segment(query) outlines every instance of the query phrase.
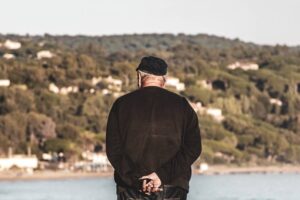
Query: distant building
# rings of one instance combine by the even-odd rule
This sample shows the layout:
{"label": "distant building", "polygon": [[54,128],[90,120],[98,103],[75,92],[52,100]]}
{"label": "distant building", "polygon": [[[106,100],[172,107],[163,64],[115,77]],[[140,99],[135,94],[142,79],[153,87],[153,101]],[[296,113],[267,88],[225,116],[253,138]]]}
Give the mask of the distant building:
{"label": "distant building", "polygon": [[22,43],[9,40],[6,40],[4,44],[3,45],[4,47],[11,50],[15,50],[21,48],[21,44]]}
{"label": "distant building", "polygon": [[209,165],[206,163],[201,163],[199,167],[200,173],[207,171],[209,169]]}
{"label": "distant building", "polygon": [[275,105],[282,106],[282,104],[283,104],[281,100],[273,98],[272,97],[269,101],[270,103]]}
{"label": "distant building", "polygon": [[48,153],[43,153],[42,156],[42,160],[47,161],[49,162],[53,160],[53,158],[52,154]]}
{"label": "distant building", "polygon": [[93,88],[92,88],[88,90],[90,91],[89,92],[92,94],[93,94],[97,91]]}
{"label": "distant building", "polygon": [[53,56],[53,54],[48,50],[41,50],[43,51],[39,51],[37,54],[37,58],[39,59],[48,58],[52,58]]}
{"label": "distant building", "polygon": [[0,78],[0,87],[6,87],[10,86],[10,80],[6,79],[2,79],[2,81]]}
{"label": "distant building", "polygon": [[43,41],[39,42],[38,45],[39,47],[43,47],[45,44],[45,42]]}
{"label": "distant building", "polygon": [[111,165],[105,153],[104,152],[98,153],[93,152],[89,151],[86,151],[81,154],[84,161],[82,161],[75,163],[75,169],[80,169],[84,171],[107,171],[110,166],[111,168]]}
{"label": "distant building", "polygon": [[181,91],[185,90],[185,84],[180,82],[179,78],[173,77],[167,77],[166,84],[166,86],[170,86],[175,88],[177,91]]}
{"label": "distant building", "polygon": [[24,155],[13,155],[13,156],[6,158],[0,158],[0,171],[12,169],[10,168],[15,167],[22,169],[27,169],[25,170],[32,169],[36,169],[38,166],[38,160],[36,156],[34,155],[30,156]]}
{"label": "distant building", "polygon": [[10,59],[14,59],[15,57],[15,55],[14,54],[6,53],[3,55],[3,58],[9,60]]}
{"label": "distant building", "polygon": [[54,83],[50,83],[48,88],[49,88],[50,91],[57,94],[58,92],[59,94],[59,89]]}
{"label": "distant building", "polygon": [[108,87],[108,89],[116,90],[116,91],[120,92],[122,88],[122,80],[118,79],[115,79],[111,76],[106,77],[108,78],[102,79],[109,84]]}
{"label": "distant building", "polygon": [[102,77],[93,77],[91,81],[92,81],[92,85],[97,85],[102,79]]}
{"label": "distant building", "polygon": [[202,115],[205,114],[212,116],[214,120],[219,121],[217,122],[221,122],[224,118],[224,116],[222,114],[222,110],[218,108],[210,108],[203,106],[201,102],[190,102],[189,100],[189,103],[194,110],[196,112],[197,112]]}
{"label": "distant building", "polygon": [[218,108],[206,108],[205,113],[213,117],[215,120],[220,122],[221,121],[225,118],[224,117],[222,114],[222,110]]}
{"label": "distant building", "polygon": [[60,88],[55,85],[54,83],[50,83],[48,89],[52,92],[58,94],[66,95],[70,93],[77,93],[79,90],[78,86],[72,86],[64,87]]}
{"label": "distant building", "polygon": [[[92,83],[92,85],[97,85],[102,82],[106,83],[107,84],[107,88],[105,88],[113,91],[120,92],[121,92],[122,88],[122,84],[123,84],[122,80],[113,78],[112,76],[107,76],[109,77],[93,77],[91,81]],[[108,92],[107,93],[108,95]]]}
{"label": "distant building", "polygon": [[239,68],[246,71],[249,70],[258,70],[259,68],[258,64],[254,63],[247,62],[243,63],[244,62],[238,62],[238,61],[234,63],[227,66],[227,68],[233,70]]}
{"label": "distant building", "polygon": [[69,87],[64,87],[60,88],[59,93],[65,95],[69,94],[70,93],[77,93],[79,89],[77,86],[67,86]]}
{"label": "distant building", "polygon": [[103,95],[111,94],[111,92],[107,89],[103,89],[102,92]]}

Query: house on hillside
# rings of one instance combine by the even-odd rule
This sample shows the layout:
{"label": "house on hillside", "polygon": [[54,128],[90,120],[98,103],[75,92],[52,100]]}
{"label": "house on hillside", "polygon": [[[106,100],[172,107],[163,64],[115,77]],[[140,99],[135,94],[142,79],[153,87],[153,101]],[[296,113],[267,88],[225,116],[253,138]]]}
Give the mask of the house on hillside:
{"label": "house on hillside", "polygon": [[77,93],[79,90],[78,86],[72,86],[64,87],[60,88],[53,83],[50,83],[48,89],[52,92],[58,94],[66,95],[70,93]]}
{"label": "house on hillside", "polygon": [[222,110],[218,108],[206,108],[206,109],[205,113],[213,117],[216,121],[220,122],[223,121],[224,117],[222,114]]}
{"label": "house on hillside", "polygon": [[123,81],[119,79],[116,79],[111,76],[106,76],[108,77],[93,77],[91,81],[94,86],[98,85],[99,86],[102,82],[106,84],[107,86],[107,88],[100,88],[102,89],[106,89],[118,92],[120,92],[122,91],[122,87]]}
{"label": "house on hillside", "polygon": [[269,102],[272,104],[280,106],[284,105],[283,104],[283,102],[281,100],[274,98],[270,98]]}
{"label": "house on hillside", "polygon": [[6,53],[3,55],[3,58],[8,60],[16,58],[15,57],[15,55],[14,54]]}
{"label": "house on hillside", "polygon": [[0,79],[0,87],[6,87],[10,86],[10,80],[6,79]]}
{"label": "house on hillside", "polygon": [[48,50],[44,50],[37,52],[37,59],[50,58],[54,57],[53,56],[53,54]]}
{"label": "house on hillside", "polygon": [[189,100],[189,102],[191,106],[194,110],[195,112],[200,114],[201,115],[207,114],[208,115],[212,116],[214,120],[218,121],[219,122],[223,121],[225,117],[223,116],[222,111],[221,109],[217,108],[211,108],[203,106],[201,102],[195,102],[197,103],[191,102]]}
{"label": "house on hillside", "polygon": [[237,62],[231,64],[227,66],[227,68],[233,70],[239,68],[246,71],[249,70],[258,70],[259,68],[258,64],[249,62],[241,62],[237,61]]}
{"label": "house on hillside", "polygon": [[166,86],[174,87],[177,91],[184,91],[185,89],[185,84],[181,82],[180,82],[179,78],[173,77],[167,77],[166,82]]}
{"label": "house on hillside", "polygon": [[111,76],[109,76],[103,79],[103,80],[107,82],[109,85],[108,84],[108,89],[116,90],[116,91],[120,92],[122,88],[122,82],[123,84],[122,80],[118,79],[115,79]]}
{"label": "house on hillside", "polygon": [[6,40],[3,45],[4,47],[11,50],[15,50],[21,48],[21,44],[22,43],[9,40]]}

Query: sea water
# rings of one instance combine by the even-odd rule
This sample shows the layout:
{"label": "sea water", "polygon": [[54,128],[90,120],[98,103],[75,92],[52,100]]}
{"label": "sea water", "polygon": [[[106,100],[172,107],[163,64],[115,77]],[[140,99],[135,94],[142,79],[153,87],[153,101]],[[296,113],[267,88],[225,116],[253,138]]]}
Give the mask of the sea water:
{"label": "sea water", "polygon": [[[193,175],[190,184],[190,191],[188,195],[188,200],[300,200],[300,174],[290,173],[285,174],[241,174],[219,175]],[[86,178],[84,179],[50,180],[3,181],[0,181],[0,200],[116,200],[115,189],[115,184],[112,178]]]}

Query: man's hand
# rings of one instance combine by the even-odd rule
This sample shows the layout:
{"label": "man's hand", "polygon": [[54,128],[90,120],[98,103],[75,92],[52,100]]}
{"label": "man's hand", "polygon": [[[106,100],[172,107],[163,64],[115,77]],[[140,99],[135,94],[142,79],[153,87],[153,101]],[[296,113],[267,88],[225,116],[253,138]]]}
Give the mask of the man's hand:
{"label": "man's hand", "polygon": [[150,179],[152,180],[147,183],[146,184],[146,180],[143,181],[143,192],[145,192],[149,194],[152,192],[162,191],[161,190],[159,187],[161,186],[161,181],[157,174],[154,172],[150,174],[142,177],[140,179]]}

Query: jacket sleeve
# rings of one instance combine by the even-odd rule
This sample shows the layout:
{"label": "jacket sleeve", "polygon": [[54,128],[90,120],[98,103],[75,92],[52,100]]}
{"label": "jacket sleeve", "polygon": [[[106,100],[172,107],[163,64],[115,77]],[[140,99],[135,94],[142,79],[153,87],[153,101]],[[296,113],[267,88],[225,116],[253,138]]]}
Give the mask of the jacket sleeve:
{"label": "jacket sleeve", "polygon": [[115,102],[112,107],[109,114],[107,123],[106,132],[106,152],[108,159],[112,165],[115,170],[119,171],[120,162],[122,153],[121,155],[122,149],[121,151],[122,146],[120,134],[119,129],[117,113],[117,103]]}
{"label": "jacket sleeve", "polygon": [[184,124],[183,140],[181,146],[179,150],[175,155],[175,156],[161,166],[156,172],[163,184],[171,181],[176,177],[182,172],[190,169],[194,161],[200,156],[202,149],[200,131],[197,114],[189,104],[184,97],[184,120],[183,124]]}
{"label": "jacket sleeve", "polygon": [[136,174],[132,172],[124,174],[124,173],[121,166],[122,166],[122,160],[124,156],[123,153],[123,146],[119,128],[118,111],[118,105],[117,100],[113,105],[110,111],[108,118],[106,130],[106,152],[108,159],[113,167],[120,177],[126,184],[130,185],[135,188],[139,187],[139,183],[138,180],[139,176]]}

